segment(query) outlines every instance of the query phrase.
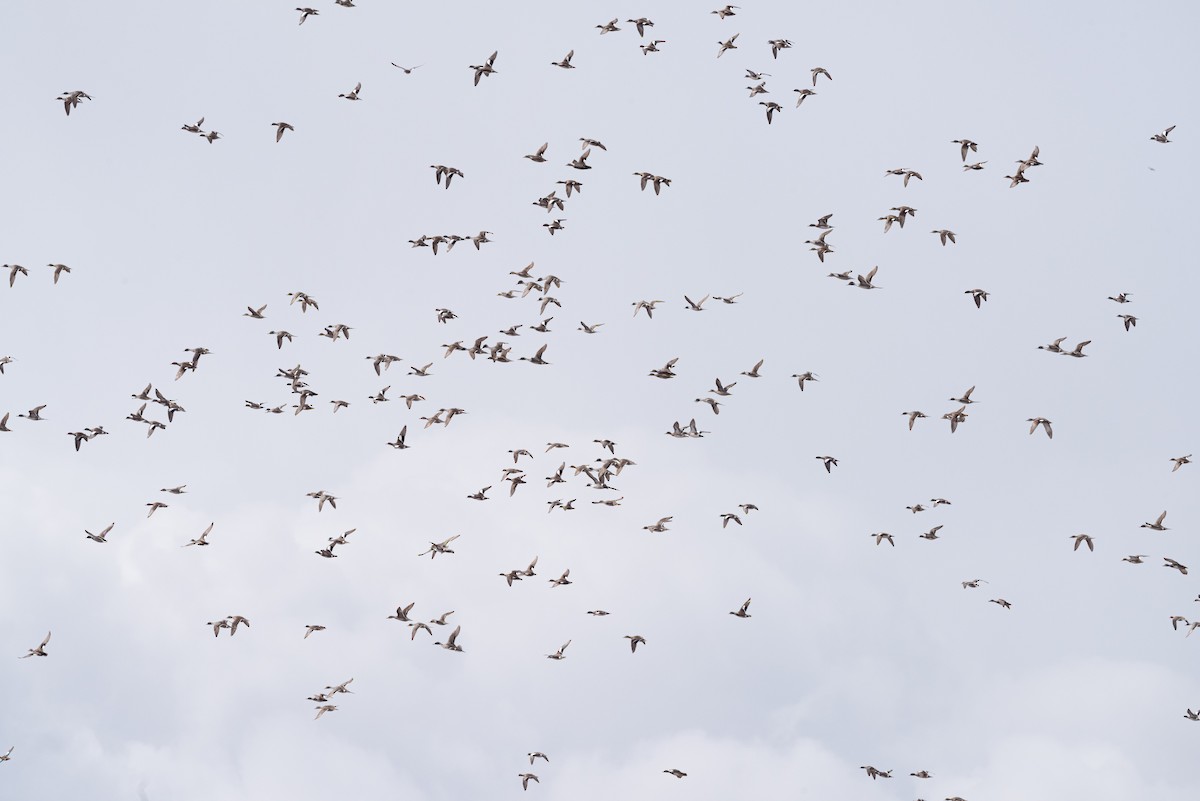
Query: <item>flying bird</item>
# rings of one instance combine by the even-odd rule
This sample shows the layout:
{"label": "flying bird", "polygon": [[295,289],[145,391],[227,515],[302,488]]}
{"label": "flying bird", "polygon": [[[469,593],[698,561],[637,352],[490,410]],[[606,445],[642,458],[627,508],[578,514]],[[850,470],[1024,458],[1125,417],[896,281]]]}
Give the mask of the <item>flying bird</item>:
{"label": "flying bird", "polygon": [[[51,638],[51,632],[48,632],[43,641],[36,648],[28,649],[28,653],[20,658],[26,658],[34,656],[44,657],[48,655],[45,649]],[[10,754],[12,749],[11,748],[9,752]]]}

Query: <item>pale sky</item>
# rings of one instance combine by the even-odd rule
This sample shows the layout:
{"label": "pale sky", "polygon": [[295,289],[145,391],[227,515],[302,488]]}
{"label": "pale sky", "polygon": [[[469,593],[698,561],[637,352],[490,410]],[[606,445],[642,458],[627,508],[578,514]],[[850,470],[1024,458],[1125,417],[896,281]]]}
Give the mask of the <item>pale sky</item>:
{"label": "pale sky", "polygon": [[[1170,462],[1197,449],[1194,297],[1200,285],[1187,255],[1197,178],[1195,4],[748,3],[725,21],[696,4],[439,3],[326,2],[301,26],[291,3],[101,4],[66,0],[12,7],[0,27],[5,123],[0,129],[0,260],[29,269],[0,294],[0,411],[12,431],[0,434],[0,643],[2,794],[5,798],[167,799],[622,799],[834,798],[1100,801],[1195,800],[1199,644],[1169,617],[1200,618],[1199,467]],[[598,438],[635,463],[598,491],[582,475],[547,489],[545,476],[608,456]],[[128,416],[147,382],[187,409],[152,437]],[[562,307],[501,296],[529,262]],[[433,254],[408,239],[484,231],[492,242]],[[482,336],[511,345],[509,364],[443,351]],[[302,415],[279,370],[301,364],[315,397]],[[414,601],[414,621],[455,613],[416,639],[388,614]],[[584,187],[551,215],[532,204],[570,178]],[[859,291],[826,274],[876,267],[877,291]],[[971,385],[975,402],[955,434],[941,417]],[[501,472],[520,448],[527,482],[511,497]],[[738,382],[716,416],[701,402],[717,379]],[[354,677],[319,720],[309,695]],[[1037,145],[1041,162],[1016,189],[1005,178]],[[956,138],[975,140],[984,169],[964,172]],[[825,264],[804,244],[832,212]],[[172,364],[200,345],[212,351],[177,382]],[[1066,349],[1088,339],[1083,360],[1037,350],[1064,335]],[[877,218],[904,204],[918,213],[886,234]],[[509,587],[501,576],[538,556],[537,575]],[[204,624],[237,614],[251,621],[233,637]],[[672,180],[660,195],[638,189],[643,170]],[[448,191],[435,184],[432,163],[461,169]],[[467,410],[446,427],[420,420],[450,406]],[[767,94],[749,98],[747,69],[766,73]],[[817,65],[833,75],[795,108]],[[402,357],[378,378],[367,359],[381,352]],[[111,433],[74,446],[68,433],[99,425]],[[431,647],[461,624],[461,654]],[[495,73],[472,86],[472,69],[495,51]],[[702,440],[663,435],[695,417]],[[576,171],[581,137],[605,143]],[[739,295],[691,313],[683,299]],[[333,560],[312,553],[351,528]],[[652,318],[630,314],[637,300],[662,300]],[[416,556],[454,534],[453,555]],[[349,341],[318,336],[335,323],[352,327]],[[46,656],[17,660],[52,630]],[[319,301],[307,314],[287,300],[298,291]],[[56,96],[89,93],[67,117]],[[1035,416],[1052,420],[1054,439],[1028,429]],[[209,548],[182,547],[213,522]],[[202,118],[215,143],[180,129]],[[646,375],[677,356],[673,380]],[[289,407],[281,416],[247,408],[246,401]],[[545,343],[548,367],[521,363]],[[719,515],[759,506],[726,529]],[[339,498],[318,513],[312,490]],[[407,424],[407,450],[385,447]],[[1166,510],[1166,532],[1140,528]],[[629,17],[655,21],[640,40]],[[760,100],[783,106],[769,126]],[[523,159],[547,141],[546,164]],[[917,170],[907,189],[890,168]],[[106,544],[85,538],[114,522]],[[768,39],[794,43],[772,59]],[[40,423],[16,417],[44,403]],[[574,70],[551,67],[572,49]],[[980,310],[965,291],[990,292]],[[865,764],[895,775],[871,781]],[[667,532],[642,530],[669,515]]]}

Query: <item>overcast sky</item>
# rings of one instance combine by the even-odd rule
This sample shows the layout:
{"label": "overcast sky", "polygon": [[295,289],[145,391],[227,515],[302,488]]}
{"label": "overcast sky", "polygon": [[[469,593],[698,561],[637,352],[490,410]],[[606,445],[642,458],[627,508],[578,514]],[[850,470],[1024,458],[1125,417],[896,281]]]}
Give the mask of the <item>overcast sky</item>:
{"label": "overcast sky", "polygon": [[[1200,790],[1196,769],[1199,642],[1169,616],[1200,617],[1199,463],[1173,472],[1171,459],[1200,450],[1190,234],[1196,203],[1195,4],[748,3],[728,20],[682,4],[325,2],[301,26],[290,2],[98,3],[68,0],[12,6],[0,27],[5,122],[0,127],[0,260],[29,268],[0,294],[0,408],[12,432],[0,434],[0,698],[0,786],[5,797],[210,801],[215,798],[414,800],[523,797],[519,773],[536,772],[527,794],[550,799],[919,798],[1193,801]],[[597,465],[605,438],[632,464],[599,491],[583,475],[546,487],[558,465]],[[129,416],[147,382],[186,409],[151,437]],[[483,336],[512,346],[511,364],[444,351]],[[492,242],[434,253],[407,240],[484,231]],[[559,304],[539,315],[540,290],[504,299],[527,263]],[[455,613],[414,640],[389,614],[412,601],[414,621]],[[305,413],[277,371],[301,364],[313,396]],[[584,184],[559,213],[532,205],[569,178]],[[971,385],[975,402],[955,434],[941,417]],[[321,719],[307,695],[354,677]],[[501,473],[520,448],[528,481],[511,496]],[[832,212],[825,263],[803,243]],[[879,267],[872,292],[827,275]],[[956,139],[975,140],[984,169],[964,172]],[[1038,146],[1040,162],[1015,189],[1005,177]],[[1065,348],[1090,339],[1080,360],[1037,349],[1066,335]],[[178,381],[172,364],[201,345],[212,351]],[[206,623],[237,614],[251,625],[215,638]],[[886,233],[877,218],[904,204],[917,215]],[[500,575],[537,558],[536,575],[510,587]],[[313,553],[348,528],[357,530],[330,560]],[[582,172],[569,168],[585,137],[599,140]],[[767,73],[766,94],[749,98],[747,69]],[[434,182],[436,163],[461,169],[448,191]],[[420,420],[451,406],[466,410],[445,427]],[[472,69],[495,51],[495,73],[472,86]],[[796,108],[818,65],[833,76]],[[74,447],[69,433],[100,425],[110,432]],[[703,439],[663,435],[694,417]],[[402,357],[378,377],[368,359],[382,352]],[[416,556],[454,534],[453,555]],[[631,313],[637,300],[661,300],[652,319]],[[688,312],[684,299],[741,295]],[[634,173],[670,178],[657,197]],[[435,648],[459,624],[461,653]],[[17,660],[53,630],[46,656]],[[1054,439],[1028,429],[1035,416],[1052,420]],[[350,340],[318,336],[335,323],[351,326]],[[91,95],[64,115],[63,90]],[[180,129],[202,118],[215,143]],[[305,496],[320,489],[338,497],[336,510]],[[310,294],[320,309],[288,305],[293,292]],[[213,523],[209,547],[182,547]],[[1167,509],[1166,532],[1140,528]],[[675,357],[674,379],[647,376]],[[1164,567],[1164,556],[1195,568],[1188,576]],[[549,367],[524,363],[544,343]],[[625,19],[651,18],[644,40]],[[407,425],[407,450],[385,447]],[[890,168],[919,171],[906,188]],[[760,100],[782,105],[769,126]],[[545,164],[522,159],[548,142]],[[41,423],[16,417],[44,403]],[[106,544],[85,538],[115,522]],[[873,782],[859,766],[895,772]],[[793,42],[772,59],[768,39]],[[574,49],[573,70],[550,66]],[[750,619],[729,616],[751,597]],[[966,290],[991,293],[979,310]],[[668,532],[642,530],[669,515]],[[1169,145],[1149,140],[1173,124]]]}

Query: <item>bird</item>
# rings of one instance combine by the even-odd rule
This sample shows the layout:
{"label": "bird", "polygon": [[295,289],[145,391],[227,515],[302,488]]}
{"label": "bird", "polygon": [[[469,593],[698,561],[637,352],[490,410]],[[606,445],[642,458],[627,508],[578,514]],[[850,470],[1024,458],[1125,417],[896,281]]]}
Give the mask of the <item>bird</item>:
{"label": "bird", "polygon": [[778,52],[784,49],[788,49],[792,47],[792,43],[790,40],[782,39],[776,39],[774,40],[769,40],[768,43],[771,47],[773,58],[777,59]]}
{"label": "bird", "polygon": [[481,78],[499,72],[493,68],[495,61],[498,55],[498,51],[494,51],[486,60],[483,65],[472,65],[468,67],[474,71],[474,85],[478,86]]}
{"label": "bird", "polygon": [[1012,604],[1006,600],[1002,598],[988,600],[989,602],[997,604],[1006,609],[1012,609]]}
{"label": "bird", "polygon": [[652,532],[664,532],[670,529],[666,529],[666,523],[673,521],[673,516],[669,516],[661,518],[655,523],[651,525],[641,527],[645,530]]}
{"label": "bird", "polygon": [[945,526],[942,525],[938,525],[923,533],[919,536],[924,539],[932,541],[939,538],[937,532]]}
{"label": "bird", "polygon": [[1060,344],[1068,338],[1065,336],[1057,339],[1048,345],[1037,346],[1037,349],[1045,350],[1049,352],[1062,354],[1064,352]]}
{"label": "bird", "polygon": [[864,769],[869,777],[874,780],[878,777],[887,778],[891,778],[892,770],[885,771],[881,771],[869,765],[859,767]]}
{"label": "bird", "polygon": [[430,548],[417,555],[422,557],[426,554],[430,554],[433,560],[439,553],[448,554],[456,553],[447,546],[462,535],[456,534],[440,542],[430,542]]}
{"label": "bird", "polygon": [[818,381],[818,379],[811,371],[807,371],[804,373],[798,374],[794,374],[790,377],[798,379],[799,390],[804,391],[804,385],[806,381]]}
{"label": "bird", "polygon": [[593,26],[599,29],[601,35],[612,32],[617,32],[621,30],[616,24],[618,20],[615,18],[609,22],[602,25]]}
{"label": "bird", "polygon": [[14,284],[18,274],[28,276],[28,269],[21,265],[17,264],[10,265],[6,264],[2,267],[9,270],[9,281],[10,289]]}
{"label": "bird", "polygon": [[434,644],[448,650],[462,652],[463,650],[461,646],[457,645],[456,641],[461,629],[461,625],[455,628],[445,643],[435,642]]}
{"label": "bird", "polygon": [[766,117],[769,125],[773,120],[773,113],[782,111],[782,107],[780,104],[770,101],[766,102],[760,101],[759,104],[765,107]]}
{"label": "bird", "polygon": [[[82,99],[90,100],[93,98],[85,92],[79,90],[65,91],[56,99],[63,102],[66,115],[69,116],[72,108],[76,108]],[[1168,129],[1168,133],[1172,129]]]}
{"label": "bird", "polygon": [[1158,531],[1165,531],[1169,529],[1162,525],[1168,512],[1164,511],[1153,523],[1146,522],[1140,525],[1140,527]]}
{"label": "bird", "polygon": [[878,287],[872,283],[879,267],[875,266],[864,276],[859,274],[856,281],[851,281],[849,285],[864,289],[876,289]]}
{"label": "bird", "polygon": [[1042,417],[1035,417],[1026,420],[1032,424],[1029,432],[1031,435],[1036,431],[1039,426],[1043,426],[1048,438],[1052,439],[1053,434],[1050,421]]}
{"label": "bird", "polygon": [[573,69],[576,67],[571,62],[575,51],[572,48],[561,61],[555,62],[551,62],[551,65],[566,69]]}
{"label": "bird", "polygon": [[919,180],[923,181],[923,177],[919,172],[905,168],[895,168],[897,169],[888,170],[886,174],[902,176],[903,180],[903,186],[907,187],[911,178],[915,178]]}
{"label": "bird", "polygon": [[990,293],[982,289],[972,289],[964,291],[964,294],[968,294],[971,295],[977,308],[981,308],[983,302],[988,300]]}
{"label": "bird", "polygon": [[[557,660],[561,660],[565,658],[565,649],[571,644],[571,640],[569,640],[561,646],[554,654],[548,655],[547,658]],[[531,763],[532,765],[532,758]]]}
{"label": "bird", "polygon": [[1130,297],[1133,293],[1123,292],[1115,296],[1108,296],[1108,299],[1118,303],[1123,304],[1131,302]]}
{"label": "bird", "polygon": [[62,273],[71,273],[71,268],[64,264],[49,263],[47,266],[53,268],[53,284],[57,284]]}
{"label": "bird", "polygon": [[939,229],[931,231],[931,232],[939,235],[940,241],[942,246],[945,246],[948,239],[951,244],[956,244],[956,235],[954,232],[947,229]]}
{"label": "bird", "polygon": [[353,90],[347,93],[342,93],[338,95],[338,97],[353,101],[360,100],[359,94],[361,90],[362,86],[361,82],[358,82]]}
{"label": "bird", "polygon": [[301,16],[298,24],[303,24],[308,17],[312,16],[319,15],[319,11],[315,9],[306,7],[298,7],[294,10],[301,12]]}
{"label": "bird", "polygon": [[955,402],[966,405],[977,402],[971,399],[971,396],[975,389],[975,386],[971,386],[968,390],[963,393],[961,397],[957,398],[949,398],[949,400]]}
{"label": "bird", "polygon": [[199,546],[208,546],[207,537],[214,527],[214,523],[210,523],[207,528],[203,531],[199,537],[191,540],[185,545],[180,547]]}
{"label": "bird", "polygon": [[627,19],[626,21],[635,25],[640,37],[644,37],[644,31],[645,27],[653,27],[654,23],[647,18],[642,17],[635,19]]}
{"label": "bird", "polygon": [[111,523],[98,534],[94,534],[89,531],[85,530],[86,538],[99,543],[103,543],[107,542],[106,537],[111,531],[115,525],[115,522]]}
{"label": "bird", "polygon": [[329,691],[328,695],[331,696],[341,693],[353,694],[353,692],[348,689],[348,685],[354,681],[354,677],[336,686],[326,686],[324,689]]}
{"label": "bird", "polygon": [[720,48],[716,58],[720,58],[727,50],[736,49],[738,47],[734,44],[736,40],[740,35],[739,32],[723,42],[718,42]]}
{"label": "bird", "polygon": [[1094,551],[1094,539],[1092,536],[1085,534],[1079,534],[1068,537],[1074,541],[1073,550],[1077,551],[1082,544],[1086,544],[1089,551]]}
{"label": "bird", "polygon": [[1174,472],[1184,465],[1191,463],[1191,454],[1184,456],[1171,458],[1170,461],[1174,463],[1174,465],[1171,472]]}
{"label": "bird", "polygon": [[645,644],[646,640],[640,635],[625,635],[624,638],[630,640],[631,652],[635,654],[638,644]]}
{"label": "bird", "polygon": [[250,627],[250,623],[247,618],[240,615],[232,615],[227,618],[230,622],[230,633],[232,637],[235,633],[239,625],[244,625],[248,628]]}
{"label": "bird", "polygon": [[925,418],[928,416],[923,412],[915,410],[901,413],[909,418],[908,427],[910,431],[913,429],[916,419]]}
{"label": "bird", "polygon": [[665,769],[661,772],[667,773],[673,776],[678,779],[685,778],[688,774],[678,769]]}
{"label": "bird", "polygon": [[11,754],[14,750],[15,746],[14,747],[10,747],[6,753],[0,755],[0,762],[5,762],[11,760]]}
{"label": "bird", "polygon": [[581,170],[587,170],[592,168],[585,162],[591,153],[591,148],[586,148],[581,154],[566,165]]}
{"label": "bird", "polygon": [[1172,140],[1167,139],[1176,126],[1172,125],[1164,130],[1162,133],[1154,134],[1150,140],[1160,143],[1168,143]]}
{"label": "bird", "polygon": [[879,533],[871,534],[870,536],[875,539],[876,545],[878,546],[882,544],[882,542],[887,541],[894,549],[895,545],[893,535],[886,532],[881,532]]}
{"label": "bird", "polygon": [[278,143],[282,138],[285,131],[295,131],[294,127],[290,124],[286,122],[275,122],[275,123],[270,124],[276,128],[276,142]]}
{"label": "bird", "polygon": [[1186,566],[1173,559],[1164,556],[1164,567],[1166,567],[1178,570],[1183,575],[1187,575],[1188,569]]}
{"label": "bird", "polygon": [[965,138],[960,140],[952,140],[952,143],[960,144],[961,159],[965,163],[966,158],[968,151],[973,152],[977,152],[978,145],[973,141]]}
{"label": "bird", "polygon": [[390,62],[393,66],[403,71],[406,76],[410,74],[421,66],[424,65],[417,65],[413,67],[404,67],[394,62]]}
{"label": "bird", "polygon": [[201,126],[203,125],[205,118],[201,117],[195,124],[185,124],[180,128],[190,133],[198,134],[202,133]]}
{"label": "bird", "polygon": [[318,491],[307,493],[307,497],[308,497],[318,500],[318,511],[322,511],[324,505],[327,501],[331,507],[331,508],[336,509],[336,502],[337,498],[324,492],[323,490],[318,490]]}
{"label": "bird", "polygon": [[760,359],[750,370],[741,372],[740,375],[746,376],[752,378],[757,378],[761,377],[759,371],[764,363],[765,359]]}
{"label": "bird", "polygon": [[1078,358],[1086,357],[1082,350],[1085,346],[1091,343],[1090,339],[1078,343],[1072,351],[1064,351],[1063,354],[1067,356]]}
{"label": "bird", "polygon": [[798,109],[807,97],[817,94],[814,90],[806,88],[801,88],[792,90],[798,94],[796,105]]}
{"label": "bird", "polygon": [[1130,331],[1138,323],[1138,318],[1132,315],[1120,314],[1116,316],[1123,321],[1125,331]]}
{"label": "bird", "polygon": [[568,568],[558,578],[548,580],[552,587],[572,584],[573,582],[568,579],[570,572]]}
{"label": "bird", "polygon": [[540,163],[547,161],[544,156],[545,153],[548,147],[548,142],[545,142],[532,154],[526,155],[523,157],[529,159],[532,161]]}
{"label": "bird", "polygon": [[733,5],[725,5],[723,8],[712,11],[711,14],[718,15],[719,19],[723,20],[727,17],[736,15],[734,9],[741,8]]}
{"label": "bird", "polygon": [[336,705],[327,704],[316,707],[317,714],[314,719],[314,720],[318,719],[327,712],[337,711],[338,707]]}
{"label": "bird", "polygon": [[822,461],[827,473],[831,473],[833,467],[838,465],[838,460],[831,456],[816,456],[815,458]]}
{"label": "bird", "polygon": [[410,622],[408,615],[411,610],[415,606],[415,602],[411,602],[405,606],[397,606],[395,615],[389,615],[386,619],[394,619],[401,622]]}
{"label": "bird", "polygon": [[749,618],[752,616],[747,612],[752,600],[748,598],[737,611],[732,611],[728,614],[743,618]]}
{"label": "bird", "polygon": [[1122,561],[1128,562],[1132,564],[1142,564],[1144,559],[1149,557],[1147,556],[1149,555],[1140,554],[1136,555],[1130,555],[1126,557],[1122,558]]}
{"label": "bird", "polygon": [[965,412],[965,404],[957,410],[952,411],[942,415],[942,419],[948,420],[951,425],[951,432],[954,433],[960,423],[964,422],[968,416]]}
{"label": "bird", "polygon": [[523,773],[518,775],[519,779],[521,777],[523,790],[527,790],[529,781],[531,780],[540,784],[538,776],[532,773]]}
{"label": "bird", "polygon": [[34,656],[44,657],[48,655],[45,649],[51,638],[51,632],[48,632],[40,645],[32,649],[28,649],[28,653],[20,658],[26,658]]}
{"label": "bird", "polygon": [[436,618],[429,621],[429,623],[441,626],[449,625],[447,619],[449,616],[455,614],[453,610],[442,614]]}
{"label": "bird", "polygon": [[304,639],[306,639],[313,633],[318,631],[322,631],[327,628],[323,625],[310,624],[305,626],[305,630]]}

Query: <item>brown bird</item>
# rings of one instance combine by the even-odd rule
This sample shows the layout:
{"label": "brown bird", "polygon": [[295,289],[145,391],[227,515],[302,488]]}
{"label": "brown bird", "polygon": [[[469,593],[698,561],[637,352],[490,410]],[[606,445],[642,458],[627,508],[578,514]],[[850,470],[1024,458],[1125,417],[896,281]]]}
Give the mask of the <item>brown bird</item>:
{"label": "brown bird", "polygon": [[1073,550],[1077,551],[1081,544],[1086,544],[1089,551],[1094,551],[1094,542],[1092,536],[1085,534],[1079,534],[1068,538],[1074,540]]}

